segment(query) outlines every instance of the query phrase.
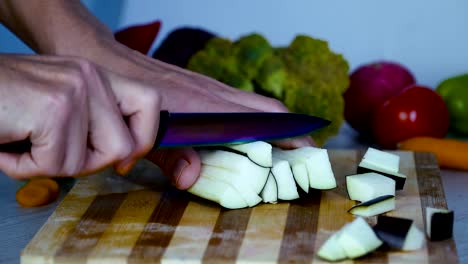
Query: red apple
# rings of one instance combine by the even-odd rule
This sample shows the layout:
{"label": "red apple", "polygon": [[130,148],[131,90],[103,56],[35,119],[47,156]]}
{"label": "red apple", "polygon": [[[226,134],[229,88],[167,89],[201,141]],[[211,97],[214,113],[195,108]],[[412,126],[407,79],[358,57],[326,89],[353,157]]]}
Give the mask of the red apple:
{"label": "red apple", "polygon": [[411,72],[403,66],[394,62],[385,61],[381,61],[364,65],[357,68],[350,76],[350,85],[344,94],[345,107],[344,112],[344,116],[347,122],[356,130],[364,134],[370,134],[371,130],[371,123],[373,115],[377,108],[381,106],[386,100],[400,93],[406,87],[416,82]]}
{"label": "red apple", "polygon": [[372,126],[373,137],[376,143],[381,147],[387,149],[394,149],[397,143],[409,138],[417,136],[444,137],[447,133],[449,125],[449,114],[446,105],[440,96],[433,90],[425,86],[413,85],[403,90],[401,93],[387,100],[374,114]]}

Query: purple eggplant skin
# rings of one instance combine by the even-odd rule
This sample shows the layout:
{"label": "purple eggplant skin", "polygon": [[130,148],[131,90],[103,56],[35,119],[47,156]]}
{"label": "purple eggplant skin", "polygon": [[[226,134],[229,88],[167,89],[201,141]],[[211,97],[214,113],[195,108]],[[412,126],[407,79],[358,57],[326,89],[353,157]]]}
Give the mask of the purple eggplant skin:
{"label": "purple eggplant skin", "polygon": [[376,234],[385,244],[391,248],[402,249],[404,245],[406,237],[413,223],[413,220],[405,218],[394,217],[382,215],[377,216],[377,224],[372,228]]}
{"label": "purple eggplant skin", "polygon": [[440,241],[452,238],[453,234],[454,212],[450,211],[446,213],[442,212],[434,212],[431,218],[431,227],[429,239],[432,241]]}
{"label": "purple eggplant skin", "polygon": [[386,200],[389,199],[396,197],[392,195],[383,195],[362,203],[356,205],[352,207],[349,211],[350,211],[355,208],[360,207],[365,207],[373,205]]}
{"label": "purple eggplant skin", "polygon": [[209,40],[216,36],[215,34],[204,29],[200,28],[184,27],[173,30],[166,38],[165,38],[161,44],[155,51],[152,56],[155,59],[184,68],[186,67],[191,57],[197,52],[203,49]]}
{"label": "purple eggplant skin", "polygon": [[395,184],[396,190],[403,190],[406,180],[406,178],[401,177],[387,173],[377,170],[375,170],[358,166],[357,170],[357,174],[359,174],[371,172],[379,173],[380,174],[395,180]]}

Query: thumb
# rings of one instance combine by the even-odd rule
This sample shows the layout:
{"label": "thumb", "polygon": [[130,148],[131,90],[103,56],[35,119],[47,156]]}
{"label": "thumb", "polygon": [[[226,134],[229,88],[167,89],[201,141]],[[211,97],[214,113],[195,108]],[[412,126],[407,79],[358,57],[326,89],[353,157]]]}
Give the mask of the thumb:
{"label": "thumb", "polygon": [[179,189],[184,190],[190,188],[196,181],[200,175],[201,165],[201,161],[197,152],[191,148],[182,148],[178,149],[167,149],[153,150],[148,153],[145,158],[159,166],[164,174],[171,179],[174,185]]}

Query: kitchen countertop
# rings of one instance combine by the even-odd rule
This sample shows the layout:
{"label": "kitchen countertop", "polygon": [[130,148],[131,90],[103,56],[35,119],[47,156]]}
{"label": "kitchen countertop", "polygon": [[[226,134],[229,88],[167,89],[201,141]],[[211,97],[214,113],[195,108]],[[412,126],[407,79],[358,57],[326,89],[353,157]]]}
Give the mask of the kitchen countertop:
{"label": "kitchen countertop", "polygon": [[[15,197],[15,193],[20,184],[4,175],[0,171],[0,250],[0,263],[19,263],[20,252],[27,244],[52,213],[60,201],[66,194],[68,188],[62,188],[62,193],[60,199],[54,203],[45,207],[37,208],[21,208],[16,202]],[[450,209],[454,210],[455,214],[454,236],[460,261],[460,263],[468,263],[468,206],[465,205],[468,200],[468,172],[449,170],[441,170],[441,174],[447,202]],[[368,144],[359,140],[353,130],[348,126],[344,124],[338,136],[330,139],[327,143],[326,148],[354,149],[357,148],[366,148]]]}

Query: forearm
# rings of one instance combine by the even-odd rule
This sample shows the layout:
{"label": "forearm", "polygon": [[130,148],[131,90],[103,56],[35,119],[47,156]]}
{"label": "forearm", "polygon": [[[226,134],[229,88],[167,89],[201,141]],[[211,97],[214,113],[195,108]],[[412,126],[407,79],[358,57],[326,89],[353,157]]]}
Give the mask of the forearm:
{"label": "forearm", "polygon": [[[77,55],[83,52],[75,50],[88,48],[94,44],[98,39],[109,38],[113,38],[112,32],[105,26],[101,23],[77,0],[2,0],[0,3],[0,20],[13,32],[34,50],[39,53],[44,54]],[[78,54],[73,54],[73,49]]]}

